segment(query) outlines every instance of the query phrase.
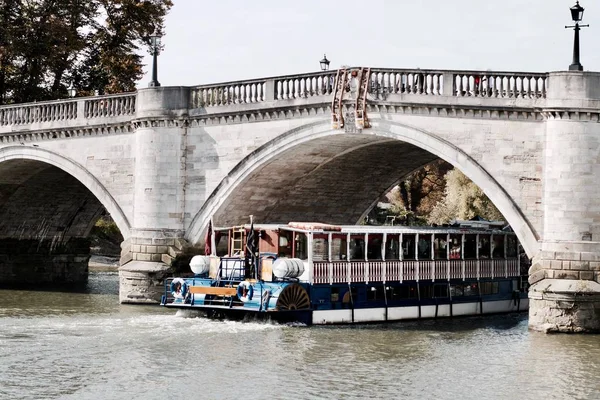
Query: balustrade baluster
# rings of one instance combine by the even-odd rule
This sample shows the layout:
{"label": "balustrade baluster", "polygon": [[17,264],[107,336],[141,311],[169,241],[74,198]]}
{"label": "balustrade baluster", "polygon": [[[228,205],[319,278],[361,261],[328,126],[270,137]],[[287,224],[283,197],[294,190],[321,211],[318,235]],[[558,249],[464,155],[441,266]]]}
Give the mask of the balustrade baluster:
{"label": "balustrade baluster", "polygon": [[537,98],[538,96],[538,82],[537,78],[533,77],[532,78],[530,81],[531,87],[531,98]]}
{"label": "balustrade baluster", "polygon": [[525,98],[530,98],[530,77],[528,76],[524,76],[526,77],[521,77],[522,83],[522,97]]}
{"label": "balustrade baluster", "polygon": [[283,97],[283,99],[289,100],[291,98],[290,95],[290,81],[286,79],[282,81]]}
{"label": "balustrade baluster", "polygon": [[240,90],[239,102],[240,104],[244,104],[248,101],[246,101],[247,97],[247,90],[246,85],[242,85],[244,84],[240,85],[239,84]]}
{"label": "balustrade baluster", "polygon": [[390,73],[387,72],[383,74],[382,80],[383,92],[386,93],[391,93],[390,86]]}

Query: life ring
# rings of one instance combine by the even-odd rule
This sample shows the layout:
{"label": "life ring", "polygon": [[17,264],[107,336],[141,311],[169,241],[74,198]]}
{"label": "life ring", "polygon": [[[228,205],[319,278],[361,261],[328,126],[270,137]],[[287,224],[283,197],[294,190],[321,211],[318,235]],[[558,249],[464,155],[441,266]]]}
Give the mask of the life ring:
{"label": "life ring", "polygon": [[181,278],[176,278],[171,282],[170,289],[170,290],[172,294],[175,298],[185,298],[186,295],[188,291],[188,286],[186,282]]}
{"label": "life ring", "polygon": [[253,286],[247,281],[243,281],[238,285],[237,290],[237,297],[244,303],[249,301],[252,300],[253,296],[254,290]]}

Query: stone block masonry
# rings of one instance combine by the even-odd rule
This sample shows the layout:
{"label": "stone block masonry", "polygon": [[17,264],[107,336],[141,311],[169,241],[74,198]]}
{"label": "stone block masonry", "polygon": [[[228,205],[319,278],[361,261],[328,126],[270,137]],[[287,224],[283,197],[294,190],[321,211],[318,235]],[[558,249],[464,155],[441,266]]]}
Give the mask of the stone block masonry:
{"label": "stone block masonry", "polygon": [[10,239],[0,239],[0,284],[5,285],[31,288],[57,286],[81,287],[87,283],[88,275],[88,262],[90,258],[90,241],[85,238],[73,238],[64,243],[58,244],[51,240],[28,240]]}

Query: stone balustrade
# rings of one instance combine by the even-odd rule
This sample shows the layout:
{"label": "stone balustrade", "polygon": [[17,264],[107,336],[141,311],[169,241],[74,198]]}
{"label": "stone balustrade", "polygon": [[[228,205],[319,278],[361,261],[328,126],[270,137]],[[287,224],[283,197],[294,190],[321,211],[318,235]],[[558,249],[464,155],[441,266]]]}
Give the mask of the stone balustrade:
{"label": "stone balustrade", "polygon": [[470,71],[453,73],[453,86],[452,95],[460,97],[471,96],[486,98],[524,98],[528,99],[545,98],[548,84],[548,75],[543,73],[523,73],[501,72],[478,72]]}
{"label": "stone balustrade", "polygon": [[448,74],[442,71],[416,70],[386,69],[371,69],[370,84],[369,93],[402,94],[437,95],[444,95],[444,80],[448,78]]}
{"label": "stone balustrade", "polygon": [[274,93],[273,98],[276,100],[284,100],[304,98],[326,95],[331,95],[334,87],[335,75],[335,71],[329,71],[327,72],[313,73],[307,74],[288,76],[274,79]]}
{"label": "stone balustrade", "polygon": [[234,104],[245,104],[263,102],[266,98],[266,80],[254,80],[231,82],[212,85],[202,85],[191,88],[190,97],[190,108],[194,109],[198,108],[222,106]]}
{"label": "stone balustrade", "polygon": [[[453,71],[410,69],[393,69],[371,68],[370,73],[369,102],[376,101],[446,103],[455,98],[454,104],[468,98],[477,99],[478,105],[485,105],[487,100],[496,106],[501,104],[497,101],[519,99],[539,101],[545,99],[548,86],[548,73],[531,73],[476,71]],[[329,104],[334,89],[336,70],[312,73],[238,81],[189,87],[189,110],[200,110],[201,114],[221,113],[228,107],[235,106],[235,110],[243,110],[244,106],[267,103],[272,106],[286,107],[294,105],[297,100],[310,103]],[[136,116],[136,92],[122,94],[97,96],[54,101],[0,106],[0,134],[20,131],[62,128],[128,122]],[[352,69],[348,69],[348,98],[352,97],[357,85],[356,78],[351,76]],[[427,95],[430,100],[417,100]],[[508,101],[507,106],[515,106]],[[233,109],[227,108],[227,113]]]}
{"label": "stone balustrade", "polygon": [[84,100],[84,118],[114,117],[126,115],[127,116],[131,116],[135,115],[136,93],[123,93],[125,94],[98,96]]}
{"label": "stone balustrade", "polygon": [[77,101],[73,100],[60,100],[59,101],[32,103],[0,107],[0,126],[13,125],[30,124],[40,122],[44,122],[64,120],[71,120],[77,118]]}

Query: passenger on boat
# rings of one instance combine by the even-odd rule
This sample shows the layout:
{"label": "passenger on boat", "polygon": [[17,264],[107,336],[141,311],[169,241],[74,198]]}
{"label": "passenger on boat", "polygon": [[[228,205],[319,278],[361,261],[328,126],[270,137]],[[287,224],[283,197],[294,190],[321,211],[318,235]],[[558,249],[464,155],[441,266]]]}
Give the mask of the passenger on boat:
{"label": "passenger on boat", "polygon": [[171,292],[174,298],[184,298],[187,293],[187,288],[186,284],[184,280],[180,278],[175,278],[171,283]]}
{"label": "passenger on boat", "polygon": [[173,294],[175,297],[181,297],[181,283],[176,281],[174,289]]}

